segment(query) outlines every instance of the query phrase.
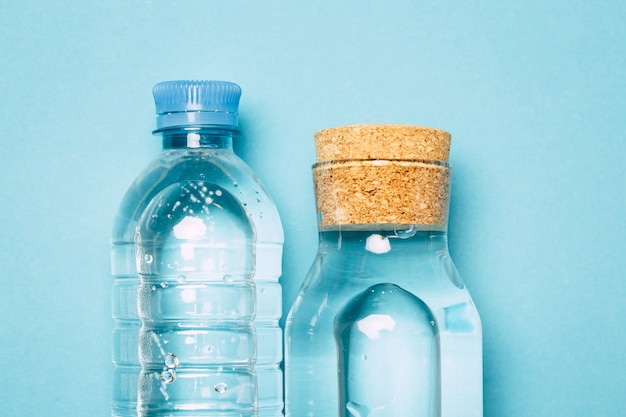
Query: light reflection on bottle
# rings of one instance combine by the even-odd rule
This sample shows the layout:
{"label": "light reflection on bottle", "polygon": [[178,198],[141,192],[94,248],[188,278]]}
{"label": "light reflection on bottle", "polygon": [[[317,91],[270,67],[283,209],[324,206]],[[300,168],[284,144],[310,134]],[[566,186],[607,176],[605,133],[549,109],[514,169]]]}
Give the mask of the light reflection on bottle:
{"label": "light reflection on bottle", "polygon": [[440,362],[438,346],[438,328],[429,308],[416,296],[393,284],[385,283],[375,285],[355,297],[337,314],[334,324],[334,333],[338,355],[340,417],[404,417],[409,416],[432,417],[440,415]]}

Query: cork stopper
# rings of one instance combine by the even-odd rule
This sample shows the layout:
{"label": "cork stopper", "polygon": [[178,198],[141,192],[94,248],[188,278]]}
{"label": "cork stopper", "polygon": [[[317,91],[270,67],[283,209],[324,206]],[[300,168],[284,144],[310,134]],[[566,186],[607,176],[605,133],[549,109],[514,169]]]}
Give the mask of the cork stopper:
{"label": "cork stopper", "polygon": [[448,132],[438,129],[420,126],[395,124],[371,124],[367,125],[358,125],[342,126],[319,131],[315,136],[317,161],[385,159],[418,160],[435,160],[447,162],[449,154],[451,136]]}
{"label": "cork stopper", "polygon": [[317,162],[313,168],[315,190],[320,229],[333,229],[343,225],[355,228],[395,228],[399,225],[409,225],[424,230],[445,230],[447,225],[450,179],[450,171],[447,163],[450,145],[450,134],[442,130],[419,126],[407,125],[377,124],[344,126],[323,130],[315,135]]}

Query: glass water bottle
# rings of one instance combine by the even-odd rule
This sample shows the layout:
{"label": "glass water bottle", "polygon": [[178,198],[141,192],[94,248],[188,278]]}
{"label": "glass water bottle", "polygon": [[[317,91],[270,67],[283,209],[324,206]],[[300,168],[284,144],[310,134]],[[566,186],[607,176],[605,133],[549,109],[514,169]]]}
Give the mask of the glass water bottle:
{"label": "glass water bottle", "polygon": [[317,256],[288,316],[285,333],[286,417],[482,417],[482,357],[481,324],[475,306],[448,253],[446,234],[449,202],[450,169],[447,163],[451,136],[443,130],[407,125],[357,125],[328,129],[315,134],[317,161],[313,168],[319,231],[319,247]]}

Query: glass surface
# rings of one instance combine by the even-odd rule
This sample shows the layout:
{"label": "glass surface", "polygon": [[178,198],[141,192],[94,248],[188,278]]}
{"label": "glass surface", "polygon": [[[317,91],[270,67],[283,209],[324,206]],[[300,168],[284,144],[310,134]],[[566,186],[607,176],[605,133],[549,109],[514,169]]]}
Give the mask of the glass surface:
{"label": "glass surface", "polygon": [[[482,356],[481,323],[473,303],[448,253],[446,232],[420,231],[418,226],[402,225],[383,228],[379,225],[372,225],[370,230],[341,230],[321,232],[318,254],[286,321],[286,417],[371,416],[419,416],[482,417]],[[374,344],[372,339],[361,334],[345,332],[378,309],[381,317],[369,323],[379,332],[383,345]],[[405,412],[419,398],[427,402],[410,414]],[[392,321],[402,323],[397,330],[391,331]]]}

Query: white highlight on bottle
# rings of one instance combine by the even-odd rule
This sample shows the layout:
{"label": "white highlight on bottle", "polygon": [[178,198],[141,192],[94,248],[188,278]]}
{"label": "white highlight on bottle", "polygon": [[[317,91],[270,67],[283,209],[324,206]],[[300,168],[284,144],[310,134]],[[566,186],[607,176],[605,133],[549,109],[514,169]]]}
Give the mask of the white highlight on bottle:
{"label": "white highlight on bottle", "polygon": [[200,143],[201,135],[197,133],[188,133],[187,136],[187,147],[192,148],[198,148],[200,147]]}
{"label": "white highlight on bottle", "polygon": [[396,322],[391,316],[383,314],[371,314],[357,322],[357,328],[370,339],[379,339],[382,331],[385,330],[389,331],[393,331],[395,327]]}
{"label": "white highlight on bottle", "polygon": [[379,234],[371,234],[366,240],[366,244],[365,249],[370,252],[377,254],[381,254],[389,252],[391,250],[391,246],[388,238]]}
{"label": "white highlight on bottle", "polygon": [[177,239],[186,240],[197,239],[201,238],[205,235],[207,228],[202,219],[197,217],[185,216],[179,223],[173,227],[174,234]]}

